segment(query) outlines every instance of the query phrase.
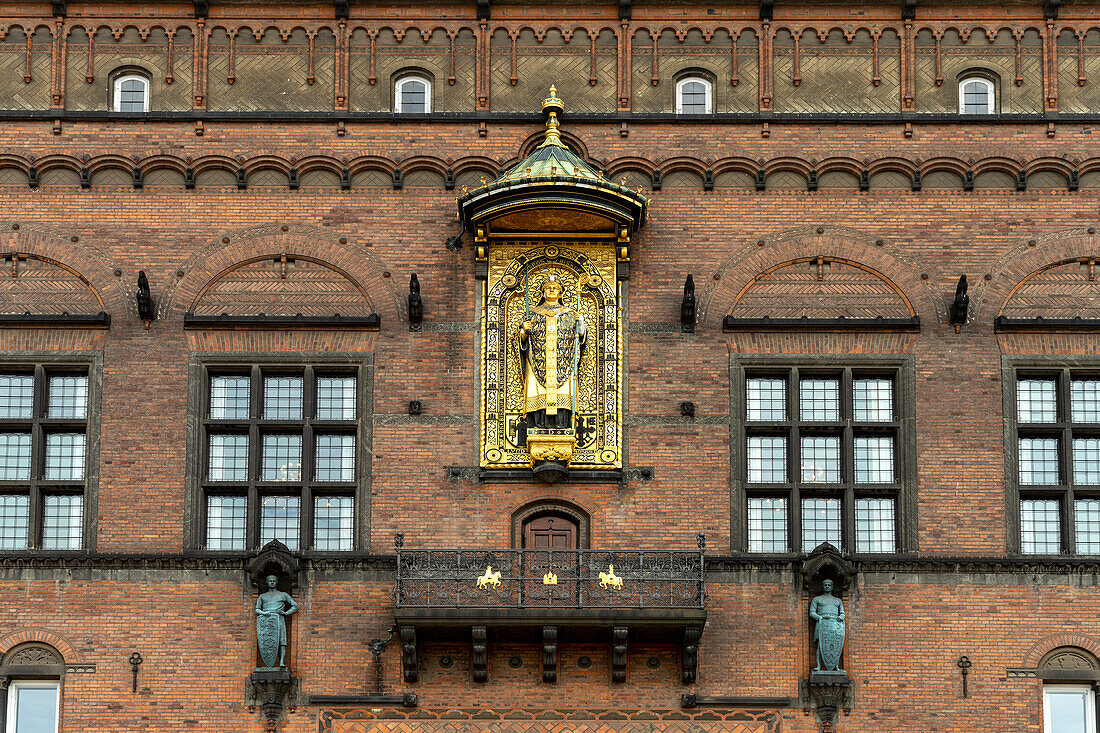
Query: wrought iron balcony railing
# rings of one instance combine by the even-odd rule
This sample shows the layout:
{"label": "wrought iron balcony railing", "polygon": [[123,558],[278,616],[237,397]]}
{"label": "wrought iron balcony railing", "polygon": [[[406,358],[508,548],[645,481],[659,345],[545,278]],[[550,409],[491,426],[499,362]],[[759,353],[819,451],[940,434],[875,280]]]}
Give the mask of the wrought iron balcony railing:
{"label": "wrought iron balcony railing", "polygon": [[698,551],[622,551],[526,549],[495,550],[406,550],[398,546],[395,603],[397,609],[644,609],[704,609],[706,599],[702,540]]}

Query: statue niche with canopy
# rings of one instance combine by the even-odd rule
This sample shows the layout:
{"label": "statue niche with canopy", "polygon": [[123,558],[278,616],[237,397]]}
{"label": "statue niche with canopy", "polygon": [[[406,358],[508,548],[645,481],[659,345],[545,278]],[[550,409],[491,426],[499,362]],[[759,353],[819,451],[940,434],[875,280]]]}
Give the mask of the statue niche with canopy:
{"label": "statue niche with canopy", "polygon": [[566,479],[618,481],[622,467],[622,330],[620,281],[628,275],[631,239],[645,221],[648,202],[641,194],[608,180],[598,169],[580,157],[562,141],[558,118],[565,110],[553,87],[542,108],[547,117],[545,138],[528,156],[504,172],[497,180],[467,192],[457,201],[462,226],[474,235],[477,275],[485,280],[481,356],[481,473],[484,480],[536,478],[550,483]]}

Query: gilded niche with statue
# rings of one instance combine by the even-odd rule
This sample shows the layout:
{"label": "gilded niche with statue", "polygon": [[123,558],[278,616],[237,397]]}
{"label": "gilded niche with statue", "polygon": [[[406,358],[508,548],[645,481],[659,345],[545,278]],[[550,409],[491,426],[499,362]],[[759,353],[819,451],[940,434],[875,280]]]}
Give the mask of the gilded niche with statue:
{"label": "gilded niche with statue", "polygon": [[558,131],[563,104],[552,94],[542,105],[548,116],[545,140],[528,156],[491,183],[468,192],[459,199],[459,215],[465,229],[473,233],[480,275],[484,277],[481,353],[481,467],[484,475],[531,476],[550,483],[569,477],[615,475],[622,467],[622,324],[620,279],[626,275],[631,238],[645,221],[647,200],[638,193],[612,182],[566,147]]}

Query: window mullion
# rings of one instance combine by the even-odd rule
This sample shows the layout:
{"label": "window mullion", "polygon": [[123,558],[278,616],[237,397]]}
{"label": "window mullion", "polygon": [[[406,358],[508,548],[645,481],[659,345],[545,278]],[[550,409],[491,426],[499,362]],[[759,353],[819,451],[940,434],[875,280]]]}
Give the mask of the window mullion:
{"label": "window mullion", "polygon": [[260,477],[262,450],[261,438],[258,421],[262,416],[263,383],[261,369],[257,366],[252,366],[250,373],[250,394],[248,473],[248,485],[246,546],[250,548],[259,547],[261,512],[259,492],[257,486]]}
{"label": "window mullion", "polygon": [[29,485],[28,510],[28,547],[37,548],[42,546],[43,538],[43,508],[44,498],[40,489],[40,483],[44,480],[45,462],[45,436],[42,430],[41,420],[46,410],[46,399],[47,387],[45,371],[42,365],[36,365],[34,372],[32,399],[33,405],[31,435],[31,467]]}
{"label": "window mullion", "polygon": [[790,369],[787,400],[789,425],[788,432],[788,466],[789,504],[788,511],[790,519],[790,525],[788,533],[788,548],[797,551],[802,551],[801,490],[801,476],[799,456],[801,452],[800,375],[798,367]]}

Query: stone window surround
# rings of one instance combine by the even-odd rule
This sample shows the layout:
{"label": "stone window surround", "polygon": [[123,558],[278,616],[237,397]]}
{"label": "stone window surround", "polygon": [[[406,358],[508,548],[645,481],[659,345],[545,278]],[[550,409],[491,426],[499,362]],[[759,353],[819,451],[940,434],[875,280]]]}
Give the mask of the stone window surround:
{"label": "stone window surround", "polygon": [[[307,366],[355,371],[358,393],[356,409],[356,472],[355,487],[352,493],[355,502],[353,552],[363,552],[370,548],[370,495],[372,475],[373,377],[373,353],[323,352],[191,352],[189,360],[187,435],[185,523],[184,540],[186,549],[219,555],[228,554],[253,553],[260,548],[255,547],[240,551],[214,551],[206,549],[204,470],[203,459],[206,453],[202,441],[204,433],[202,423],[206,408],[207,383],[211,368],[220,371],[230,368],[303,368]],[[331,557],[348,556],[348,551],[313,552],[307,545],[307,537],[303,537],[301,549],[295,553]]]}
{"label": "stone window surround", "polygon": [[[917,517],[917,485],[915,411],[915,359],[912,355],[868,356],[838,354],[774,355],[753,355],[730,353],[730,372],[730,549],[734,552],[748,552],[748,528],[746,479],[746,437],[743,414],[746,372],[782,371],[797,367],[817,370],[846,369],[894,372],[895,403],[898,407],[898,439],[895,446],[898,484],[895,511],[896,542],[895,553],[915,552],[918,548]],[[854,506],[845,506],[842,515],[842,531],[847,545],[843,550],[844,554],[856,554],[850,525],[854,517]],[[799,548],[798,534],[788,534],[789,547]],[[791,507],[788,502],[788,522],[791,522]]]}

